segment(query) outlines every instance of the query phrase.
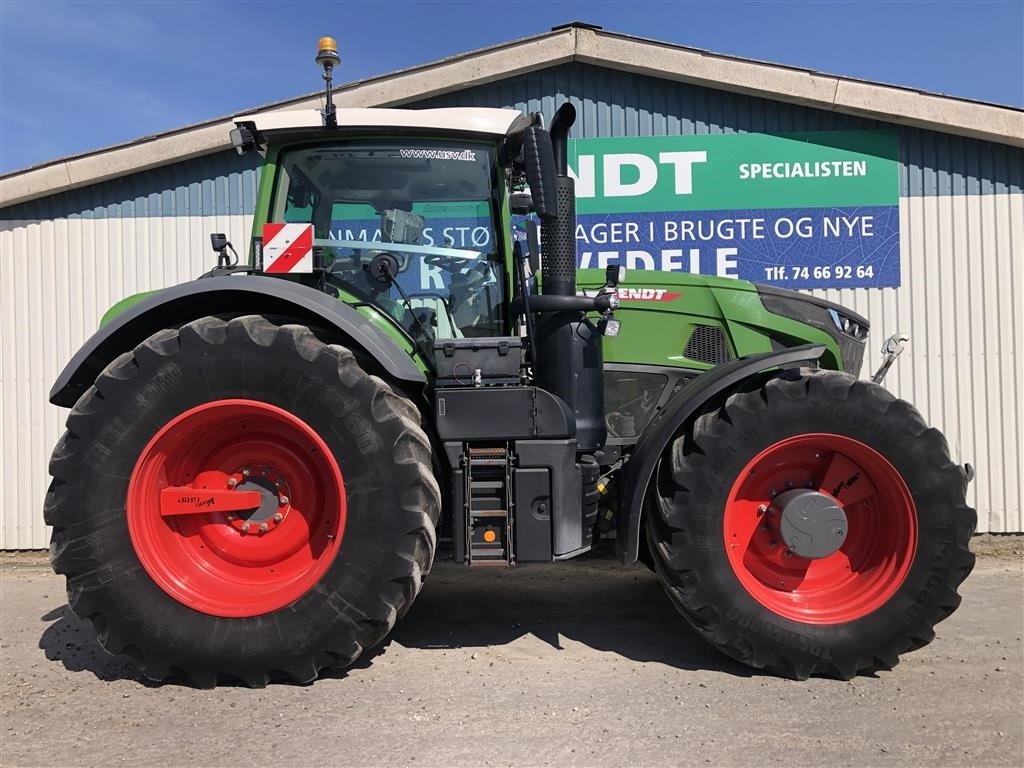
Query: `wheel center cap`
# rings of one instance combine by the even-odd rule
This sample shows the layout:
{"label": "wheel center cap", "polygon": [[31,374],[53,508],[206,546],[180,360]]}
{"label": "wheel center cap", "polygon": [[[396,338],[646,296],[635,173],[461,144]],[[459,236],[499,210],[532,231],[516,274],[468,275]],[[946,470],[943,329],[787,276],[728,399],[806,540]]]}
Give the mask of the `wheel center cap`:
{"label": "wheel center cap", "polygon": [[779,494],[772,503],[781,511],[779,524],[781,536],[788,550],[796,555],[811,560],[824,558],[836,552],[844,543],[847,533],[847,518],[843,509],[834,498],[818,491],[803,489],[793,489]]}
{"label": "wheel center cap", "polygon": [[240,514],[240,516],[251,523],[269,522],[280,509],[278,491],[273,482],[265,477],[251,477],[238,485],[236,490],[243,491],[255,490],[261,492],[261,502],[258,508],[249,512]]}
{"label": "wheel center cap", "polygon": [[235,473],[229,481],[230,487],[237,491],[256,491],[260,493],[260,505],[254,509],[227,515],[227,522],[241,534],[253,534],[262,535],[273,531],[286,519],[291,508],[290,490],[284,477],[271,467],[247,467]]}

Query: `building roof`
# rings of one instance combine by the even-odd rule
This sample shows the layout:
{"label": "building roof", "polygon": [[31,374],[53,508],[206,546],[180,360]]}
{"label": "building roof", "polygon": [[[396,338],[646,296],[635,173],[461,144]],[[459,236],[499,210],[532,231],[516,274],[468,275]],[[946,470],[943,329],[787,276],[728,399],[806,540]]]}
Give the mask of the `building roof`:
{"label": "building roof", "polygon": [[[363,128],[372,127],[415,128],[426,125],[435,130],[504,136],[512,125],[522,114],[514,109],[486,108],[440,108],[416,110],[377,108],[350,108],[336,109],[337,124],[341,127]],[[322,128],[323,120],[320,110],[314,109],[264,111],[239,115],[234,122],[252,122],[259,132],[285,131],[300,129]]]}
{"label": "building roof", "polygon": [[[542,34],[464,53],[426,64],[339,86],[334,93],[338,108],[393,107],[573,61],[915,127],[1024,148],[1024,109],[1011,107],[737,57],[607,31],[592,25],[571,23]],[[66,157],[0,176],[0,208],[228,148],[232,117],[223,117],[78,155]],[[317,109],[323,96],[317,92],[265,106],[276,109]]]}

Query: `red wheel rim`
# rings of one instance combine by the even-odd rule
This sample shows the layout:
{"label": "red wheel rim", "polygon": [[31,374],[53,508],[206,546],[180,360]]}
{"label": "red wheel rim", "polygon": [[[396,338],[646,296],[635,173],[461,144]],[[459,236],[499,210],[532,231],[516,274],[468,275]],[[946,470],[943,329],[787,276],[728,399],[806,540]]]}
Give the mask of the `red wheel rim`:
{"label": "red wheel rim", "polygon": [[[724,539],[729,561],[739,581],[756,601],[781,617],[808,624],[836,624],[856,620],[879,608],[895,594],[907,575],[916,551],[917,523],[915,504],[902,477],[886,458],[868,446],[848,437],[832,434],[804,434],[779,441],[759,453],[747,464],[731,489],[724,516]],[[843,546],[830,555],[813,561],[794,555],[782,544],[778,510],[772,506],[772,498],[790,488],[811,488],[837,499],[847,516],[848,528]]]}
{"label": "red wheel rim", "polygon": [[292,414],[267,403],[243,399],[225,399],[197,406],[170,420],[145,446],[134,468],[127,492],[127,518],[132,544],[146,572],[165,592],[186,606],[207,614],[224,617],[252,617],[280,609],[306,594],[322,577],[335,558],[345,528],[346,498],[341,471],[326,444],[310,426]]}

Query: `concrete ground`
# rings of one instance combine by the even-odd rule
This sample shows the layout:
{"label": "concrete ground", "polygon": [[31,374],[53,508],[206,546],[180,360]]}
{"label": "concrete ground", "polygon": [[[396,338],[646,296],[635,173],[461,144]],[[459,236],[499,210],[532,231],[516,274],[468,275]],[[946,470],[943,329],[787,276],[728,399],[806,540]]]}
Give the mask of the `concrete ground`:
{"label": "concrete ground", "polygon": [[964,603],[930,646],[906,657],[894,671],[844,682],[821,679],[795,683],[760,674],[722,657],[697,637],[669,605],[654,577],[641,567],[624,569],[609,560],[471,572],[447,563],[439,564],[418,601],[387,643],[348,672],[307,686],[275,685],[263,690],[229,687],[208,691],[140,682],[124,662],[106,655],[97,645],[90,627],[66,611],[63,580],[53,575],[41,555],[0,556],[0,662],[0,766],[152,765],[255,766],[329,765],[376,766],[633,765],[1024,766],[1022,662],[1024,622],[1024,570],[1019,552],[995,545],[963,586]]}

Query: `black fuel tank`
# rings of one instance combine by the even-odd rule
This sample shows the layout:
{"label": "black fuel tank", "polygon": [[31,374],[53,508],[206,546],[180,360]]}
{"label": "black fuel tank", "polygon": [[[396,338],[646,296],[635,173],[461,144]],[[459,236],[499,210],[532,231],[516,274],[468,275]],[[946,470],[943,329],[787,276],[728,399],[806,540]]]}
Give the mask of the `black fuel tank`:
{"label": "black fuel tank", "polygon": [[607,435],[604,413],[604,394],[602,337],[593,323],[578,313],[561,312],[543,315],[537,329],[538,352],[537,385],[557,395],[568,404],[576,419],[576,437],[580,451],[593,452],[604,445]]}

